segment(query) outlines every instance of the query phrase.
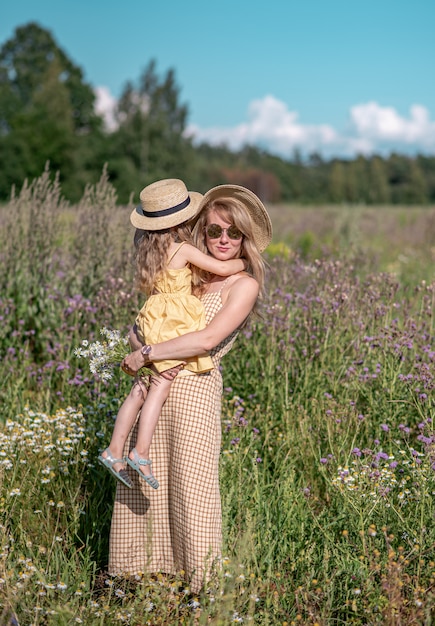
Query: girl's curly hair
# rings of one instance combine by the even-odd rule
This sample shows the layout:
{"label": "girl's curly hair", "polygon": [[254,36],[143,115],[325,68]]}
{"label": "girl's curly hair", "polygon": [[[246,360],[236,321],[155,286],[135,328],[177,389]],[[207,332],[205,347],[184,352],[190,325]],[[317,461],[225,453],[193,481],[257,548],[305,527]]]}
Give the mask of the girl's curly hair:
{"label": "girl's curly hair", "polygon": [[139,290],[148,296],[152,294],[155,282],[161,272],[165,270],[167,265],[168,251],[171,243],[186,241],[192,243],[191,230],[189,223],[185,222],[180,225],[168,229],[157,231],[136,230],[134,239],[135,249],[136,283]]}

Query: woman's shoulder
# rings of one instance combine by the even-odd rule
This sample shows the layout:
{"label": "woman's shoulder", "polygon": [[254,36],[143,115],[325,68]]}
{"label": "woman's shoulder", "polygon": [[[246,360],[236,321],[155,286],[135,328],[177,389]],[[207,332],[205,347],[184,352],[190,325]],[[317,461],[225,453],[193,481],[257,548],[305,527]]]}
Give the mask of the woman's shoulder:
{"label": "woman's shoulder", "polygon": [[[241,284],[245,285],[247,284],[258,285],[258,281],[251,275],[247,272],[246,271],[242,271],[237,273],[230,276],[229,275],[230,283],[230,284],[234,284],[238,283]],[[243,282],[239,283],[239,281]]]}
{"label": "woman's shoulder", "polygon": [[228,293],[232,295],[235,294],[242,296],[244,294],[248,297],[252,295],[258,295],[259,291],[259,284],[257,280],[249,274],[244,271],[232,275],[228,277],[225,287]]}

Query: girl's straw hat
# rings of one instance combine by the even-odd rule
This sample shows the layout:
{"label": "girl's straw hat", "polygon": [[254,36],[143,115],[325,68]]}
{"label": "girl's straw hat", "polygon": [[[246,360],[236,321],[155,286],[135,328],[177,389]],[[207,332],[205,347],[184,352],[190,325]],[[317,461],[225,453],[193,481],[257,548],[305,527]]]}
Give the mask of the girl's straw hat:
{"label": "girl's straw hat", "polygon": [[188,191],[183,181],[176,179],[165,179],[153,183],[145,187],[140,194],[141,204],[132,211],[130,218],[132,225],[139,229],[151,231],[163,230],[181,224],[197,215],[203,195],[197,192]]}
{"label": "girl's straw hat", "polygon": [[205,193],[200,205],[198,214],[210,201],[227,198],[236,198],[245,206],[252,220],[254,242],[260,252],[264,251],[271,241],[272,237],[272,226],[270,218],[264,205],[255,193],[244,187],[236,185],[228,184],[214,187]]}

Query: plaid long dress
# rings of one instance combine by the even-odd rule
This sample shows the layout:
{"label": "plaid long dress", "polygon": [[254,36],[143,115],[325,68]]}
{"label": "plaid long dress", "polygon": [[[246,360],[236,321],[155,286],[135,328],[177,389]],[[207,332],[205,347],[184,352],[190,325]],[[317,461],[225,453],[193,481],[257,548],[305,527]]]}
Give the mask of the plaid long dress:
{"label": "plaid long dress", "polygon": [[[161,572],[174,575],[183,569],[193,592],[198,592],[209,575],[214,562],[221,555],[222,535],[222,523],[218,468],[221,443],[221,411],[222,379],[219,369],[220,360],[231,348],[237,335],[237,329],[210,353],[215,369],[204,374],[179,376],[172,383],[169,396],[163,408],[153,439],[150,454],[153,464],[153,472],[160,484],[159,490],[153,490],[133,472],[129,472],[134,487],[130,490],[118,482],[110,535],[109,574],[128,575]],[[207,324],[222,307],[221,288],[218,292],[204,294],[203,299]],[[134,446],[135,430],[134,428],[126,452]]]}

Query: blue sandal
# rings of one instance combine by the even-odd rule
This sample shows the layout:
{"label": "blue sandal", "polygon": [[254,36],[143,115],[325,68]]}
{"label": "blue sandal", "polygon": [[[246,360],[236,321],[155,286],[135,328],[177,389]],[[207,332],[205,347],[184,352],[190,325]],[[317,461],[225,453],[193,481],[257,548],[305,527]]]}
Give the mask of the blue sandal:
{"label": "blue sandal", "polygon": [[106,457],[99,455],[97,460],[107,469],[108,469],[113,476],[128,488],[132,488],[133,485],[126,469],[124,468],[119,471],[119,472],[114,469],[114,464],[119,463],[125,463],[125,459],[115,459],[112,454],[108,447],[104,452],[108,453]]}
{"label": "blue sandal", "polygon": [[134,460],[131,460],[128,456],[126,460],[130,467],[134,469],[140,476],[144,480],[154,489],[158,489],[159,485],[157,480],[152,473],[148,475],[145,474],[141,471],[140,466],[152,465],[152,461],[148,459],[141,458],[137,452],[136,448],[133,448],[132,453],[134,457]]}

